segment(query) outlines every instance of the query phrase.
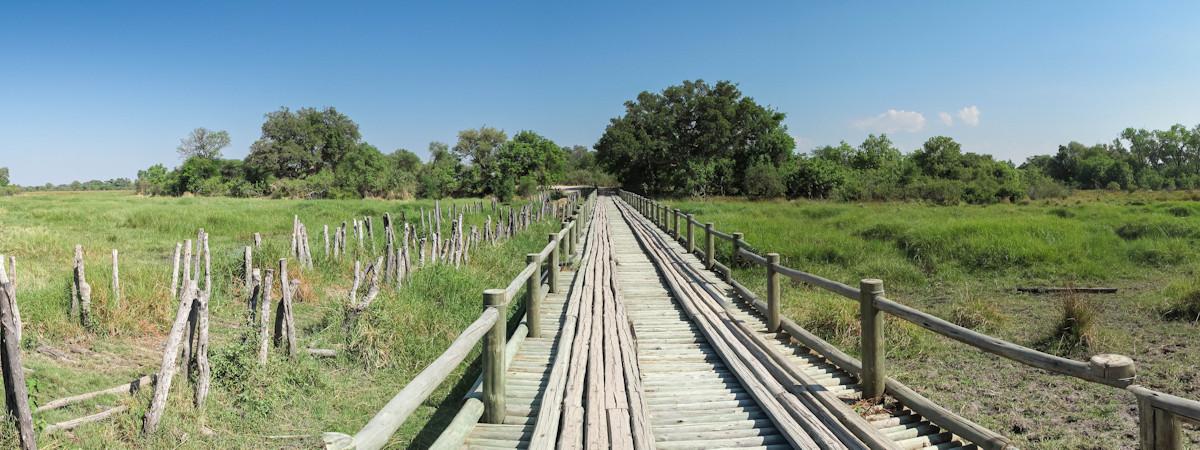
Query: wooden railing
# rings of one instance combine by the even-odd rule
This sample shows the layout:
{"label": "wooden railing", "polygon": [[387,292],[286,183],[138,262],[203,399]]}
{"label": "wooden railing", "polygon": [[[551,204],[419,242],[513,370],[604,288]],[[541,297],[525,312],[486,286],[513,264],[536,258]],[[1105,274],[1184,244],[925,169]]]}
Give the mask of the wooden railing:
{"label": "wooden railing", "polygon": [[[886,298],[882,280],[862,279],[858,288],[812,274],[780,265],[778,253],[757,254],[746,242],[742,233],[722,233],[711,223],[699,223],[694,216],[622,189],[620,196],[702,260],[706,267],[717,272],[749,303],[766,317],[769,330],[784,332],[859,378],[864,398],[879,399],[886,392],[931,421],[984,448],[1012,448],[1011,441],[940,406],[886,375],[883,317],[886,313],[937,334],[1032,367],[1126,390],[1134,394],[1138,401],[1141,449],[1182,449],[1181,420],[1200,424],[1200,402],[1155,391],[1135,384],[1135,364],[1127,356],[1108,354],[1096,355],[1084,362],[1048,354],[974,331]],[[850,356],[780,314],[780,276],[821,288],[860,303],[862,362]],[[765,302],[733,278],[731,268],[738,259],[766,268],[767,298]],[[715,239],[729,242],[730,260],[728,266],[716,260]],[[696,225],[704,229],[703,250],[697,248]],[[681,219],[685,227],[685,233],[680,232]]]}
{"label": "wooden railing", "polygon": [[[326,449],[348,449],[371,450],[382,448],[409,417],[446,379],[467,357],[479,342],[483,340],[482,409],[482,421],[489,423],[502,423],[505,412],[505,374],[509,358],[505,355],[515,353],[515,349],[506,350],[508,338],[507,325],[508,308],[514,299],[526,301],[527,327],[521,326],[514,335],[514,339],[523,339],[526,332],[533,337],[542,337],[540,302],[547,293],[559,292],[559,272],[562,267],[571,264],[570,258],[578,247],[591,210],[594,206],[596,193],[592,191],[585,196],[572,196],[573,210],[558,232],[549,234],[548,242],[540,252],[526,255],[527,266],[503,289],[488,289],[483,292],[483,310],[480,316],[459,335],[443,353],[417,375],[353,436],[334,432],[323,433]],[[527,289],[522,299],[515,298],[524,285]]]}

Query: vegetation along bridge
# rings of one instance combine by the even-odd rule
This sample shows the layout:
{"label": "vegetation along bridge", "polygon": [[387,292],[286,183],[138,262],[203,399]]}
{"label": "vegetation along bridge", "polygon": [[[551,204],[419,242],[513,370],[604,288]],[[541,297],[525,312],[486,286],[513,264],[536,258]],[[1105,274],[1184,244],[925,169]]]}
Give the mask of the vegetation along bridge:
{"label": "vegetation along bridge", "polygon": [[[637,449],[754,448],[889,449],[1012,448],[1010,440],[936,404],[885,374],[884,315],[890,315],[951,339],[1031,367],[1128,390],[1137,399],[1142,448],[1180,448],[1181,421],[1200,421],[1200,403],[1136,386],[1134,362],[1121,355],[1096,355],[1086,362],[1057,357],[975,332],[885,298],[882,280],[864,279],[857,288],[780,265],[778,254],[757,254],[739,233],[727,233],[638,195],[622,191],[617,195],[591,195],[541,252],[527,256],[528,265],[506,288],[484,291],[484,313],[356,434],[325,433],[327,448],[378,449],[482,339],[483,374],[464,400],[463,406],[434,444],[434,448],[620,448]],[[779,294],[783,278],[825,289],[859,303],[861,312],[861,360],[852,357],[780,315]],[[731,265],[760,265],[767,274],[767,290],[761,297],[731,278]],[[511,334],[506,318],[513,303],[523,304],[525,313]],[[717,245],[729,248],[730,261],[717,261]]]}

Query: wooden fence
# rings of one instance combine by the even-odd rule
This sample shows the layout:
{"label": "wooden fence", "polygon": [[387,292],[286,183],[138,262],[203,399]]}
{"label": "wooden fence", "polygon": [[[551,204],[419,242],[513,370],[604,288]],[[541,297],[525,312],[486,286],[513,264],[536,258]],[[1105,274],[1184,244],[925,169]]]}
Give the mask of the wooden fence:
{"label": "wooden fence", "polygon": [[[717,272],[748,302],[766,317],[768,326],[772,331],[782,331],[859,378],[864,398],[881,398],[886,392],[919,414],[952,432],[985,448],[1012,448],[1011,442],[1006,438],[938,405],[887,375],[884,354],[884,314],[889,314],[937,334],[1032,367],[1126,390],[1136,397],[1139,411],[1140,443],[1142,449],[1182,449],[1181,420],[1200,424],[1200,402],[1155,391],[1135,384],[1135,364],[1127,356],[1107,354],[1096,355],[1084,362],[1048,354],[974,331],[886,298],[882,280],[864,279],[857,288],[813,274],[780,265],[778,253],[758,254],[747,244],[742,233],[719,232],[712,223],[699,223],[694,216],[633,193],[622,190],[620,196],[705,262],[705,266]],[[821,288],[859,303],[862,334],[860,352],[863,361],[855,359],[780,314],[780,276]],[[738,259],[765,268],[767,280],[767,298],[765,302],[733,278],[731,268]],[[728,266],[716,260],[716,239],[727,242],[730,247],[730,260]],[[699,225],[704,229],[703,249],[698,248],[696,229]],[[679,231],[682,220],[686,231]]]}
{"label": "wooden fence", "polygon": [[[459,335],[443,353],[424,369],[397,394],[360,430],[352,436],[334,432],[323,433],[326,449],[349,449],[370,450],[382,448],[406,420],[467,357],[479,342],[483,340],[482,401],[480,413],[473,419],[495,424],[502,423],[505,413],[505,374],[509,358],[505,354],[515,354],[515,347],[508,344],[507,321],[509,304],[525,300],[526,323],[513,332],[512,338],[517,344],[527,336],[542,337],[540,303],[546,294],[560,292],[559,273],[562,267],[571,265],[571,257],[581,243],[582,229],[595,203],[595,191],[576,199],[571,213],[558,232],[549,234],[548,242],[541,251],[526,255],[527,266],[503,289],[486,289],[483,293],[483,313]],[[472,425],[456,419],[449,426],[460,427]],[[516,298],[522,287],[526,287],[523,298]]]}

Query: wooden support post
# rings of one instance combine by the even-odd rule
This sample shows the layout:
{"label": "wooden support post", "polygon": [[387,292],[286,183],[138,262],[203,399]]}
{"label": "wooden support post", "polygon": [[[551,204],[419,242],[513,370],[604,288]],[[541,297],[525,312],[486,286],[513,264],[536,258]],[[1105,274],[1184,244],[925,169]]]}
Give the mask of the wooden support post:
{"label": "wooden support post", "polygon": [[537,253],[531,253],[526,256],[527,263],[535,265],[535,271],[530,276],[526,283],[527,297],[526,309],[527,311],[527,321],[530,337],[537,338],[541,337],[541,317],[540,312],[542,300],[541,283],[541,267],[542,261]]}
{"label": "wooden support post", "polygon": [[502,424],[506,413],[505,372],[505,354],[507,321],[505,312],[507,307],[504,289],[489,289],[483,292],[484,308],[495,308],[501,313],[484,339],[483,360],[483,392],[485,408],[483,422],[493,424]]}
{"label": "wooden support post", "polygon": [[694,214],[686,214],[686,249],[689,254],[693,253],[695,249],[694,232]]}
{"label": "wooden support post", "polygon": [[177,242],[174,254],[174,258],[171,286],[171,296],[173,300],[178,297],[179,287],[179,278],[182,243]]}
{"label": "wooden support post", "polygon": [[738,250],[743,246],[744,234],[740,232],[735,232],[731,234],[732,236],[732,250],[729,267],[730,269],[729,277],[732,278],[732,269],[736,266],[739,259]]}
{"label": "wooden support post", "polygon": [[6,396],[7,413],[15,422],[22,450],[33,450],[37,448],[35,431],[32,419],[25,376],[22,367],[19,338],[17,334],[13,311],[11,305],[16,302],[7,296],[16,290],[11,287],[11,281],[0,284],[0,340],[2,344],[0,348],[0,362],[3,372],[3,379]]}
{"label": "wooden support post", "polygon": [[777,269],[781,256],[777,253],[769,253],[766,255],[767,263],[766,267],[767,273],[767,329],[771,332],[779,332],[781,325],[780,302],[781,290],[780,277]]}
{"label": "wooden support post", "polygon": [[880,401],[884,393],[886,376],[885,372],[884,335],[884,313],[876,308],[876,299],[884,294],[883,281],[878,279],[862,279],[860,284],[861,345],[862,365],[862,372],[860,382],[862,389],[862,397],[871,401]]}
{"label": "wooden support post", "polygon": [[112,300],[110,303],[112,309],[119,309],[121,293],[120,291],[119,260],[119,253],[117,249],[113,249],[112,252]]}
{"label": "wooden support post", "polygon": [[252,247],[247,245],[244,249],[244,270],[245,292],[249,293],[253,290],[254,286],[252,256]]}
{"label": "wooden support post", "polygon": [[1138,396],[1140,448],[1144,450],[1177,450],[1182,449],[1182,434],[1180,421],[1174,414],[1163,409],[1154,407],[1153,403],[1149,398]]}
{"label": "wooden support post", "polygon": [[671,211],[671,215],[673,223],[671,236],[672,235],[677,241],[680,235],[679,230],[679,219],[681,212],[679,209],[674,209]]}
{"label": "wooden support post", "polygon": [[569,264],[570,258],[573,253],[573,250],[571,236],[571,229],[573,221],[569,220],[563,222],[563,228],[568,230],[563,237],[564,251],[560,256],[562,261]]}
{"label": "wooden support post", "polygon": [[561,243],[558,243],[556,241],[557,233],[550,233],[548,237],[548,242],[555,242],[556,244],[550,252],[548,268],[548,277],[549,293],[555,293],[559,292],[560,252]]}
{"label": "wooden support post", "polygon": [[715,261],[715,247],[713,231],[714,231],[714,224],[710,222],[705,224],[705,267],[708,269],[712,269]]}

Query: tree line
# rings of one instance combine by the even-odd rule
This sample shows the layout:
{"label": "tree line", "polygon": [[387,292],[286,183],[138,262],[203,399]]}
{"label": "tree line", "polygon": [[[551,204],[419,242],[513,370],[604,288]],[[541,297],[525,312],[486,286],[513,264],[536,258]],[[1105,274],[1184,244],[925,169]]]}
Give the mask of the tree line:
{"label": "tree line", "polygon": [[139,171],[135,187],[139,193],[153,195],[195,195],[249,197],[264,196],[296,198],[437,198],[457,196],[494,196],[503,200],[517,195],[528,196],[541,187],[562,182],[587,184],[602,183],[606,181],[598,171],[592,152],[581,146],[561,147],[549,139],[532,131],[521,131],[510,138],[503,130],[487,126],[460,131],[454,147],[442,142],[431,142],[428,147],[429,159],[425,161],[409,150],[399,149],[387,154],[363,140],[356,123],[334,108],[289,110],[283,108],[265,115],[260,138],[253,143],[245,159],[223,159],[221,152],[230,142],[228,133],[199,128],[182,140],[177,150],[184,161],[178,168],[170,169],[161,164]]}
{"label": "tree line", "polygon": [[710,84],[698,79],[667,88],[658,93],[644,92],[625,104],[625,114],[612,120],[595,146],[597,161],[627,189],[651,196],[745,196],[753,198],[824,198],[855,201],[920,200],[943,204],[971,203],[978,204],[1067,196],[1072,189],[1200,189],[1200,126],[1190,129],[1178,124],[1168,130],[1126,130],[1112,143],[1088,147],[1074,142],[1060,147],[1056,155],[1035,155],[1019,166],[986,154],[964,152],[961,145],[948,136],[934,136],[913,152],[901,152],[886,135],[870,135],[856,147],[845,142],[818,147],[807,153],[795,153],[795,144],[783,122],[786,114],[754,102],[728,80]]}

